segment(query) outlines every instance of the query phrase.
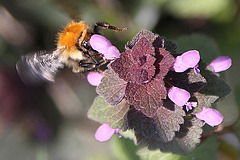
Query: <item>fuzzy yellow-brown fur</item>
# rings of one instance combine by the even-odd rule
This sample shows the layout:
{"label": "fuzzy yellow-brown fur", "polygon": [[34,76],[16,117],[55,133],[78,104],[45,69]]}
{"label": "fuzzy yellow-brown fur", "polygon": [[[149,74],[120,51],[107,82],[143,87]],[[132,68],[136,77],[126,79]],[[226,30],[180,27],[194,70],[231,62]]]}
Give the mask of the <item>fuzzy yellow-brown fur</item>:
{"label": "fuzzy yellow-brown fur", "polygon": [[72,21],[74,22],[72,22],[66,26],[62,32],[58,33],[58,39],[57,48],[60,49],[64,50],[64,51],[60,53],[60,57],[61,57],[63,61],[67,61],[68,58],[73,58],[71,59],[79,60],[83,58],[81,53],[79,52],[82,52],[77,49],[76,45],[80,45],[84,39],[87,33],[87,31],[89,28],[84,21],[76,22]]}

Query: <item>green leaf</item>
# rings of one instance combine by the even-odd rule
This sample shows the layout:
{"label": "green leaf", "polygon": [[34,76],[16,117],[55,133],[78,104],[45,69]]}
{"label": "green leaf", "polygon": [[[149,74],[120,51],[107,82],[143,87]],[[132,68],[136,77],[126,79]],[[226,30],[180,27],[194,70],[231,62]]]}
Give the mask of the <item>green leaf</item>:
{"label": "green leaf", "polygon": [[137,139],[137,142],[144,145],[151,146],[151,143],[154,143],[154,141],[167,142],[171,141],[174,137],[175,135],[175,131],[179,131],[180,129],[180,124],[184,123],[184,121],[183,117],[185,114],[181,107],[175,105],[170,101],[164,103],[164,106],[159,107],[157,111],[155,116],[151,118],[146,116],[140,112],[134,109],[131,109],[128,113],[128,126],[130,129],[134,129],[135,134]]}
{"label": "green leaf", "polygon": [[189,69],[191,70],[187,73],[189,82],[192,83],[206,83],[207,82],[205,78],[200,74],[195,73],[194,69]]}
{"label": "green leaf", "polygon": [[186,123],[182,126],[180,131],[176,133],[176,137],[171,141],[166,143],[159,141],[155,138],[148,139],[147,142],[149,144],[148,147],[150,150],[160,149],[163,152],[171,152],[175,154],[183,155],[187,155],[191,153],[195,148],[196,146],[200,141],[199,137],[200,138],[202,131],[201,127],[203,124],[203,122],[197,119],[193,120],[195,121],[191,121],[189,120],[184,122]]}
{"label": "green leaf", "polygon": [[184,122],[183,116],[185,116],[185,112],[183,111],[182,107],[176,106],[178,105],[174,105],[169,101],[165,101],[164,105],[157,110],[157,114],[155,118],[155,122],[157,122],[157,127],[161,133],[157,136],[161,135],[160,138],[163,142],[168,142],[172,140],[175,135],[175,131],[179,131],[180,129],[180,124],[183,124]]}
{"label": "green leaf", "polygon": [[218,98],[222,98],[229,94],[231,91],[231,87],[225,82],[223,78],[220,78],[220,77],[216,75],[212,72],[208,70],[202,70],[201,73],[203,77],[207,80],[207,84],[204,88],[200,90],[200,93],[208,95],[214,95],[220,97]]}
{"label": "green leaf", "polygon": [[199,113],[202,109],[202,107],[211,107],[214,102],[220,97],[212,95],[208,95],[202,94],[197,92],[197,93],[192,94],[196,97],[198,104],[198,105],[195,109],[193,113],[194,114]]}
{"label": "green leaf", "polygon": [[152,139],[147,140],[150,142],[148,148],[152,150],[160,148],[159,149],[163,152],[171,152],[175,154],[183,155],[187,155],[191,153],[192,153],[196,146],[200,141],[202,130],[201,126],[202,127],[204,123],[200,120],[196,118],[194,118],[192,119],[185,120],[185,122],[182,126],[181,124],[181,128],[179,132],[176,132],[176,136],[175,137],[172,141],[165,143],[152,138]]}
{"label": "green leaf", "polygon": [[103,97],[98,96],[95,99],[92,106],[91,107],[88,112],[88,118],[92,119],[101,123],[105,123],[109,124],[111,128],[115,128],[124,129],[126,125],[126,114],[129,109],[129,106],[125,99],[123,100],[118,104],[114,106],[110,105],[111,104],[106,103]]}
{"label": "green leaf", "polygon": [[135,141],[135,137],[134,132],[133,130],[126,130],[128,131],[120,132],[121,136],[125,137],[123,138],[128,138]]}
{"label": "green leaf", "polygon": [[203,144],[199,145],[191,155],[185,157],[181,157],[180,160],[194,160],[192,159],[199,160],[215,160],[217,158],[216,156],[219,143],[218,142],[216,135],[213,135],[209,137],[208,136],[207,140],[204,141]]}
{"label": "green leaf", "polygon": [[151,151],[146,148],[140,150],[136,153],[140,156],[141,160],[179,160],[179,159],[181,156],[170,153],[164,153],[158,150],[154,151]]}
{"label": "green leaf", "polygon": [[[187,155],[193,152],[196,147],[199,142],[200,144],[200,139],[202,132],[202,128],[201,128],[204,124],[205,123],[196,118],[194,118],[190,120],[186,120],[183,126],[181,126],[181,130],[177,133],[175,138],[172,142],[168,147],[172,146],[171,150],[174,154],[175,153],[183,155]],[[168,152],[168,149],[167,150]]]}
{"label": "green leaf", "polygon": [[117,74],[113,71],[111,67],[109,65],[109,68],[104,72],[104,76],[101,81],[101,82],[97,88],[97,90],[96,88],[98,94],[105,98],[106,102],[112,105],[115,105],[121,102],[121,101],[125,95],[125,91],[127,83],[122,79],[119,78]]}
{"label": "green leaf", "polygon": [[124,138],[118,138],[116,135],[112,144],[112,146],[113,152],[116,158],[116,159],[121,160],[139,160],[140,158],[136,153],[139,148],[139,146],[136,146],[132,140]]}
{"label": "green leaf", "polygon": [[199,145],[194,151],[193,153],[187,156],[183,156],[177,155],[170,153],[165,153],[158,151],[160,150],[153,151],[149,151],[149,150],[145,148],[138,151],[137,153],[141,158],[141,160],[215,160],[216,158],[217,149],[218,145],[216,136],[213,135],[203,142],[203,144]]}

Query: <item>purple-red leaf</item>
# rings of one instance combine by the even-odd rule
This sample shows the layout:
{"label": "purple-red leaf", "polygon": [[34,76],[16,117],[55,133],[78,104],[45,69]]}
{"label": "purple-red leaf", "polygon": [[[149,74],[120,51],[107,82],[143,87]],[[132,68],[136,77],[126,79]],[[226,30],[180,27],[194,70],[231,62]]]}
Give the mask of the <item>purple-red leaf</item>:
{"label": "purple-red leaf", "polygon": [[111,65],[112,69],[119,75],[119,77],[127,82],[138,83],[144,83],[151,80],[152,78],[155,74],[155,66],[153,65],[155,61],[154,54],[155,56],[155,51],[150,42],[144,37],[143,36],[133,48],[132,50],[128,50],[125,52],[121,54],[120,58],[116,59]]}
{"label": "purple-red leaf", "polygon": [[144,29],[142,30],[135,36],[134,37],[132,40],[132,41],[127,42],[126,47],[125,45],[126,50],[131,49],[132,49],[135,44],[143,37],[147,38],[152,44],[159,36],[160,40],[159,38],[158,41],[159,42],[161,43],[158,43],[158,49],[159,47],[163,47],[163,42],[165,41],[162,41],[162,37],[161,39],[160,36],[156,34],[155,34],[150,31]]}
{"label": "purple-red leaf", "polygon": [[156,78],[162,79],[162,77],[163,77],[168,73],[170,68],[172,67],[175,60],[173,56],[170,54],[171,53],[161,48],[159,48],[159,53],[156,54],[156,57],[158,58],[156,58],[158,62],[159,70],[157,75]]}
{"label": "purple-red leaf", "polygon": [[166,87],[165,89],[164,82],[161,80],[155,80],[148,83],[142,84],[144,85],[134,83],[130,83],[127,85],[126,92],[126,99],[128,100],[129,104],[133,105],[135,108],[135,109],[139,110],[144,114],[149,117],[153,117],[156,113],[157,109],[163,104],[163,99],[165,99],[167,94]]}

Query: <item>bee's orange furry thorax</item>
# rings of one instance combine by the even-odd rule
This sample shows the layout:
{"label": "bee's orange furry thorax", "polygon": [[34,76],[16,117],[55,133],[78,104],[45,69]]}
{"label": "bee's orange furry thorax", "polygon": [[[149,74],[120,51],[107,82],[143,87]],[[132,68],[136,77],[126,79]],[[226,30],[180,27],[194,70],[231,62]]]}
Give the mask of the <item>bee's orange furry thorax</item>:
{"label": "bee's orange furry thorax", "polygon": [[75,48],[78,41],[78,40],[82,34],[82,32],[87,30],[88,28],[88,27],[84,21],[79,21],[81,22],[73,22],[66,26],[62,32],[58,33],[59,37],[58,38],[58,47],[62,48],[63,47],[68,49],[72,49]]}

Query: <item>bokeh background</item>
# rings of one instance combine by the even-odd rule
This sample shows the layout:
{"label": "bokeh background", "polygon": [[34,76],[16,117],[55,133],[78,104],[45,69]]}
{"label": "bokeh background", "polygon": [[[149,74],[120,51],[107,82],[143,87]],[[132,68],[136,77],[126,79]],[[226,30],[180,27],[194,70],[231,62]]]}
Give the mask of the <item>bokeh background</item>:
{"label": "bokeh background", "polygon": [[[118,138],[114,137],[108,142],[101,143],[94,139],[94,134],[99,124],[87,118],[87,112],[96,96],[95,88],[88,83],[85,75],[77,75],[66,69],[57,76],[55,83],[34,87],[25,86],[21,81],[16,72],[15,65],[22,55],[39,50],[49,50],[55,48],[57,33],[72,20],[84,20],[90,25],[94,25],[98,21],[104,21],[119,27],[127,27],[130,29],[119,34],[105,29],[100,32],[122,51],[124,51],[124,44],[128,41],[141,29],[145,28],[176,42],[182,45],[181,40],[190,36],[193,40],[192,49],[194,49],[196,38],[209,39],[209,45],[215,48],[213,52],[217,56],[223,55],[232,57],[233,66],[223,75],[232,88],[232,93],[219,103],[218,108],[225,118],[222,126],[224,131],[219,135],[220,141],[216,159],[225,160],[231,160],[238,159],[240,148],[239,140],[240,134],[239,110],[240,104],[240,5],[240,1],[236,0],[124,0],[8,0],[0,0],[0,6],[0,160],[118,160],[136,160],[140,158],[135,155],[135,149],[130,150],[131,155],[124,152],[126,148],[116,144],[121,143]],[[209,61],[215,58],[209,55]]]}

